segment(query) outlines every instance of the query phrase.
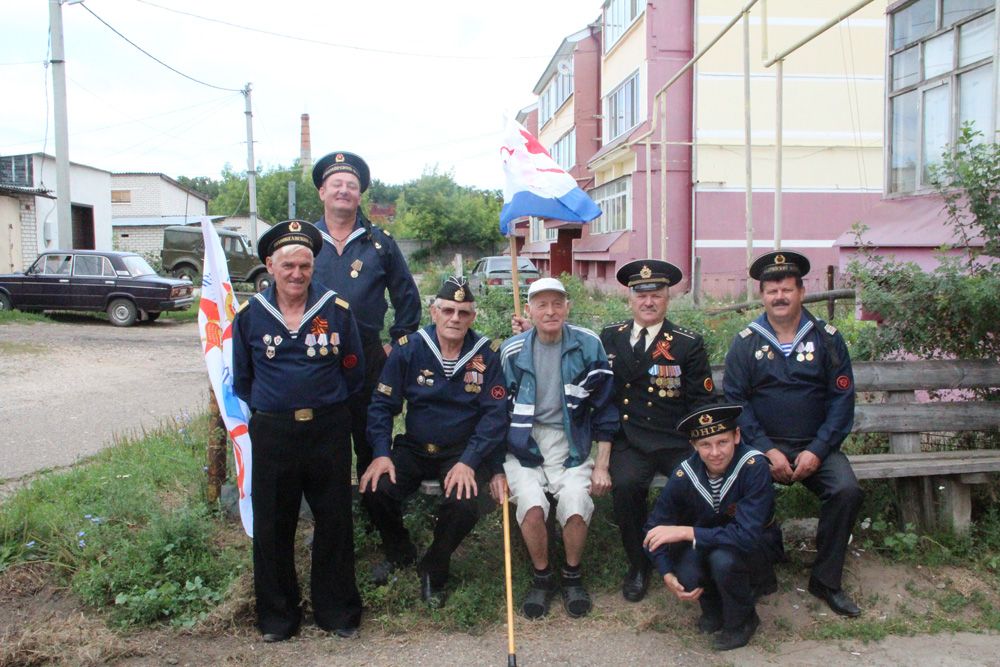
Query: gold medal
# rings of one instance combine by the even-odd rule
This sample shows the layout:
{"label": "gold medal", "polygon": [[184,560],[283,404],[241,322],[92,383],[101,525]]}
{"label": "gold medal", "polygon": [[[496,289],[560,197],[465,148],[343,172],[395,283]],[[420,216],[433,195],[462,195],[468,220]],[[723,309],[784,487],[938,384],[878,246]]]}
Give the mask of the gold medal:
{"label": "gold medal", "polygon": [[649,386],[648,388],[648,392],[651,393],[654,391],[654,387],[653,386]]}
{"label": "gold medal", "polygon": [[772,351],[768,351],[767,356],[767,357],[769,360],[773,360],[774,358],[774,354]]}
{"label": "gold medal", "polygon": [[357,278],[359,275],[359,274],[356,270],[352,270],[349,275],[353,278]]}
{"label": "gold medal", "polygon": [[668,394],[667,390],[661,389],[658,393],[659,396],[662,397],[666,397]]}
{"label": "gold medal", "polygon": [[321,356],[326,356],[330,353],[329,352],[326,346],[324,346],[319,348],[319,352]]}
{"label": "gold medal", "polygon": [[812,361],[814,358],[814,356],[812,352],[808,352],[805,356],[806,361]]}

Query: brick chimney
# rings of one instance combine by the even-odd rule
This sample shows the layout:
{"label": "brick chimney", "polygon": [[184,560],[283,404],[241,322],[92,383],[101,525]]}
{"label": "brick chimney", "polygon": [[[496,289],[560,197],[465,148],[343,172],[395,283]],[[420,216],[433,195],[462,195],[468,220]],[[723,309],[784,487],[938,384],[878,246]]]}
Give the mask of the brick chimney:
{"label": "brick chimney", "polygon": [[312,170],[311,143],[310,137],[309,114],[301,114],[300,163],[303,175],[309,179]]}

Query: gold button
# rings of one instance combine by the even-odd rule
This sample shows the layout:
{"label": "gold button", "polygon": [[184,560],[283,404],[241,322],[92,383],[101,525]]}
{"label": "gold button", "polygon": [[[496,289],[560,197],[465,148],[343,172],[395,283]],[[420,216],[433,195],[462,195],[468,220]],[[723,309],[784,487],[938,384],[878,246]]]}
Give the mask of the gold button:
{"label": "gold button", "polygon": [[630,383],[626,383],[625,386],[625,388],[630,388]]}
{"label": "gold button", "polygon": [[629,404],[629,400],[630,399],[626,398],[623,401],[624,406]]}
{"label": "gold button", "polygon": [[654,391],[654,387],[653,386],[649,386],[647,389],[648,392],[651,393]]}
{"label": "gold button", "polygon": [[624,414],[622,417],[623,422],[624,421],[628,421],[629,420],[629,416],[628,414]]}
{"label": "gold button", "polygon": [[653,405],[653,403],[652,402],[648,402],[647,405],[648,407],[652,407]]}

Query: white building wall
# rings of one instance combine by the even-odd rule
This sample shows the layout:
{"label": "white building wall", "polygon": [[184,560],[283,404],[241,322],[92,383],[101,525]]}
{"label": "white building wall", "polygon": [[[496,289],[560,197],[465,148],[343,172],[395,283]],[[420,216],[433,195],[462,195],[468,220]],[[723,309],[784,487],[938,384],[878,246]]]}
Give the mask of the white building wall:
{"label": "white building wall", "polygon": [[131,199],[130,203],[112,203],[112,209],[114,217],[162,216],[189,215],[195,216],[207,214],[207,202],[166,180],[159,174],[112,174],[112,190],[129,190]]}
{"label": "white building wall", "polygon": [[[70,163],[70,175],[71,203],[76,206],[85,206],[93,209],[95,248],[99,250],[110,250],[112,243],[110,191],[111,187],[111,176],[109,172],[86,166]],[[36,196],[35,203],[37,226],[33,256],[47,249],[70,248],[73,238],[60,239],[55,200]],[[55,159],[49,156],[34,154],[33,159],[34,183],[51,189],[53,196],[57,195]],[[30,243],[26,243],[23,252],[27,253]]]}
{"label": "white building wall", "polygon": [[114,245],[116,250],[126,251],[159,256],[163,246],[163,235],[165,226],[120,226],[116,225],[114,229]]}

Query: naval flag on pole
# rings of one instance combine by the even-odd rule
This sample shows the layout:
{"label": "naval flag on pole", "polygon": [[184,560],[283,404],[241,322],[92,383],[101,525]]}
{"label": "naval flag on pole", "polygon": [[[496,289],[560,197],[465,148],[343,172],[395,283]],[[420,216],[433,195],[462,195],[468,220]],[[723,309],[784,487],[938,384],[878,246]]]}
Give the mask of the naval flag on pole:
{"label": "naval flag on pole", "polygon": [[511,222],[519,217],[529,216],[583,223],[591,221],[600,215],[601,211],[591,198],[578,186],[574,178],[559,166],[540,143],[516,120],[510,119],[505,130],[501,151],[505,175],[504,202],[500,216],[500,230],[505,236],[509,235]]}
{"label": "naval flag on pole", "polygon": [[205,251],[201,297],[198,320],[203,351],[211,383],[225,426],[233,445],[241,520],[246,534],[253,537],[253,521],[251,499],[251,446],[248,430],[249,410],[247,405],[235,395],[233,384],[232,353],[232,324],[238,305],[230,278],[225,257],[218,234],[207,217],[201,222]]}

